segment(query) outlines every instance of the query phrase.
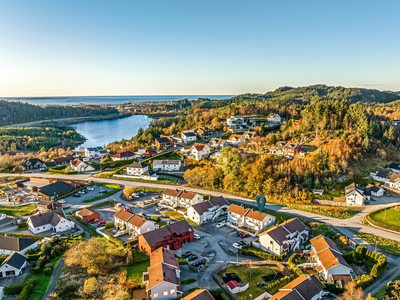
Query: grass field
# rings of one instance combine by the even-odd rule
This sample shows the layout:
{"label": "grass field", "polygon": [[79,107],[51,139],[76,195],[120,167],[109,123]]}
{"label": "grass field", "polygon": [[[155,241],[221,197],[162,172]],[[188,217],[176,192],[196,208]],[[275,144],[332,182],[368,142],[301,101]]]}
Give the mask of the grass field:
{"label": "grass field", "polygon": [[18,217],[27,216],[31,214],[35,209],[35,205],[33,204],[27,204],[29,205],[13,206],[0,206],[0,213],[3,213],[7,215],[12,216]]}
{"label": "grass field", "polygon": [[96,186],[102,186],[113,189],[119,189],[120,187],[120,185],[119,184],[107,183],[96,183]]}
{"label": "grass field", "polygon": [[387,238],[381,237],[366,233],[360,232],[355,232],[358,236],[374,246],[376,242],[377,243],[377,247],[382,250],[396,255],[400,255],[400,242],[395,241]]}
{"label": "grass field", "polygon": [[371,219],[379,223],[384,224],[395,227],[400,230],[400,207],[393,207],[395,208],[391,208],[384,210],[383,210],[376,212],[371,213],[369,216]]}
{"label": "grass field", "polygon": [[142,261],[144,262],[137,263],[126,268],[127,272],[127,279],[133,279],[138,283],[136,284],[140,285],[142,284],[142,280],[143,272],[146,272],[148,267],[150,266],[150,262],[148,261]]}

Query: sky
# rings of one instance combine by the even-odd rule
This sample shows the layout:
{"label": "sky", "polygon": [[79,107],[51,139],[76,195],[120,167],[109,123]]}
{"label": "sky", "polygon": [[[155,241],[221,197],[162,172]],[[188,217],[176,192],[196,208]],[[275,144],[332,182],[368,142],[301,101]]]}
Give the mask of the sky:
{"label": "sky", "polygon": [[375,1],[282,0],[244,1],[226,0],[178,1],[170,0],[155,1],[47,0],[0,0],[0,97],[111,95],[232,95],[244,93],[264,93],[282,86],[303,86],[315,84],[337,85],[400,91],[400,1],[395,0]]}

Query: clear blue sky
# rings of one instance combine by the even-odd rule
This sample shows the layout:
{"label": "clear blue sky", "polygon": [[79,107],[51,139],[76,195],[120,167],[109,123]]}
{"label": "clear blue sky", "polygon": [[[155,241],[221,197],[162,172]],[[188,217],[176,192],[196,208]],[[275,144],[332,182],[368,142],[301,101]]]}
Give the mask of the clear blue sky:
{"label": "clear blue sky", "polygon": [[322,83],[329,85],[355,86],[380,89],[400,90],[400,1],[330,1],[324,0],[306,1],[233,1],[190,1],[146,1],[34,0],[0,0],[0,96],[95,95],[217,94],[262,93],[284,85],[301,86]]}

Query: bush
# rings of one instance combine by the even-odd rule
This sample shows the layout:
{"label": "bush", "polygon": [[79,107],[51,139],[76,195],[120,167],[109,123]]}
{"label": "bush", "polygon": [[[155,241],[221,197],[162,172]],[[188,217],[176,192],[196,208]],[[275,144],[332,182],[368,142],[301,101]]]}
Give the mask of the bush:
{"label": "bush", "polygon": [[25,221],[24,221],[20,223],[19,222],[18,227],[20,229],[27,228],[28,226],[27,222]]}
{"label": "bush", "polygon": [[1,264],[6,260],[8,256],[4,254],[0,256],[0,264]]}
{"label": "bush", "polygon": [[161,217],[159,216],[152,216],[151,219],[152,220],[156,222],[157,222],[161,221]]}
{"label": "bush", "polygon": [[40,274],[42,270],[42,268],[37,266],[35,266],[32,270],[33,273],[36,274]]}
{"label": "bush", "polygon": [[288,265],[287,266],[290,271],[297,277],[298,277],[304,274],[304,273],[300,268],[299,269],[295,263],[295,259],[297,258],[297,253],[294,253],[293,255],[289,257],[288,261]]}
{"label": "bush", "polygon": [[4,287],[4,294],[7,295],[13,295],[21,293],[22,289],[24,288],[24,284],[14,284],[16,285],[11,285],[7,287]]}
{"label": "bush", "polygon": [[30,261],[34,261],[38,260],[38,258],[42,255],[40,254],[33,254],[29,255],[25,255],[27,256],[27,260]]}
{"label": "bush", "polygon": [[349,252],[344,254],[343,257],[348,263],[353,263],[355,259],[354,256],[355,256],[355,252],[354,250]]}
{"label": "bush", "polygon": [[280,261],[287,257],[287,253],[285,252],[278,256],[264,251],[257,248],[253,247],[249,245],[246,245],[241,248],[243,249],[239,250],[239,252],[240,254],[249,256],[258,257],[263,259],[268,260]]}
{"label": "bush", "polygon": [[105,224],[105,229],[110,229],[115,227],[115,226],[114,222],[109,222]]}
{"label": "bush", "polygon": [[35,254],[35,251],[32,249],[30,249],[26,251],[26,255]]}
{"label": "bush", "polygon": [[17,298],[16,300],[26,300],[30,299],[31,294],[30,296],[32,290],[33,290],[35,284],[35,280],[34,279],[30,279],[25,285],[21,292]]}
{"label": "bush", "polygon": [[338,295],[344,292],[344,289],[339,288],[335,285],[337,284],[327,283],[326,282],[325,286],[328,291],[337,295]]}
{"label": "bush", "polygon": [[53,269],[51,268],[44,268],[43,273],[48,276],[49,276],[53,274]]}
{"label": "bush", "polygon": [[266,289],[267,292],[272,295],[278,292],[280,288],[281,288],[287,284],[295,279],[295,275],[291,274],[293,275],[287,276],[275,281],[267,286]]}

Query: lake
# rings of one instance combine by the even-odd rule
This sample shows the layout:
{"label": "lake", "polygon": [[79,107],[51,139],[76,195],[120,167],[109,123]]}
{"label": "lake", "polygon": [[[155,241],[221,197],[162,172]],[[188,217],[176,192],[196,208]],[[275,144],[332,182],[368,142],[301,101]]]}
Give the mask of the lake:
{"label": "lake", "polygon": [[86,147],[103,146],[115,141],[119,141],[123,139],[129,139],[136,135],[141,126],[144,130],[149,126],[152,119],[145,115],[134,115],[121,119],[87,122],[80,123],[69,125],[72,127],[78,132],[84,136],[87,140],[82,146]]}

